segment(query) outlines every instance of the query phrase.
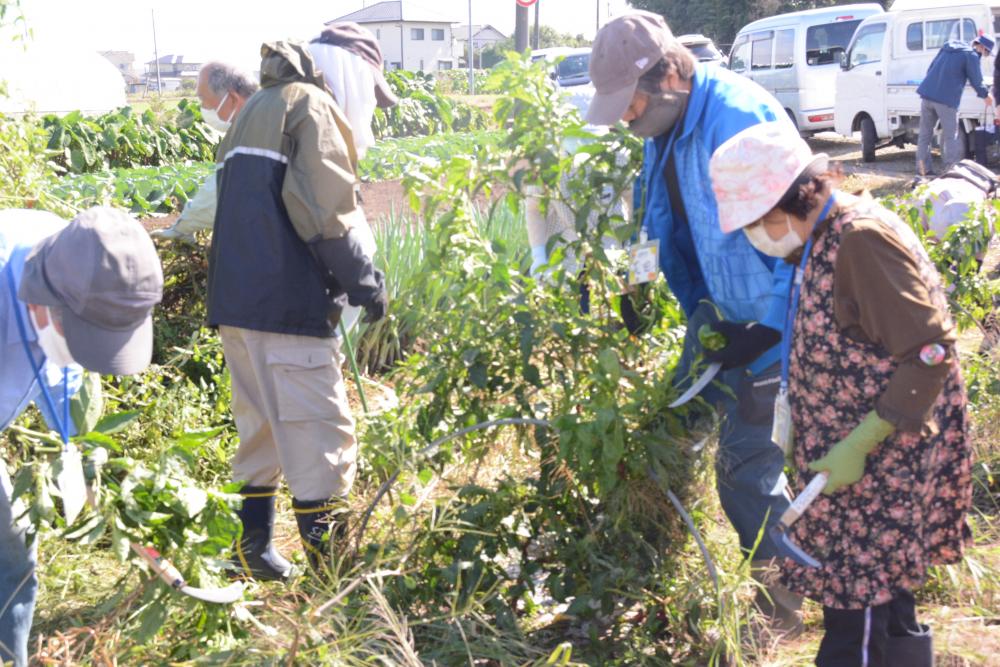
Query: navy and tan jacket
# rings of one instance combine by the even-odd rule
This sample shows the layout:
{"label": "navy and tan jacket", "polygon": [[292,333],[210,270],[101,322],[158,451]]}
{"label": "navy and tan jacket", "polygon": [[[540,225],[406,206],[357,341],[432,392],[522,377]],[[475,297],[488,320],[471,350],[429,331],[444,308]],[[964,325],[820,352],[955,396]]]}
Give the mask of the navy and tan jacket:
{"label": "navy and tan jacket", "polygon": [[262,45],[261,88],[248,101],[220,145],[216,161],[223,164],[217,173],[218,199],[210,257],[208,289],[208,323],[263,331],[324,337],[335,336],[336,317],[328,317],[348,300],[354,305],[365,306],[380,288],[380,276],[362,253],[341,253],[336,260],[316,250],[349,238],[350,230],[364,219],[356,198],[356,157],[351,129],[302,42],[278,42]]}

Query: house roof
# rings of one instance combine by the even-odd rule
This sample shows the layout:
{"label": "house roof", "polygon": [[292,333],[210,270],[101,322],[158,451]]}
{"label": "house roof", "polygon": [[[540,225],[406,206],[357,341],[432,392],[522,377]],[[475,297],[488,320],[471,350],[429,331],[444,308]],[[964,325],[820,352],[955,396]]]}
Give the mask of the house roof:
{"label": "house roof", "polygon": [[[480,34],[488,31],[492,31],[499,35],[501,39],[506,39],[506,35],[489,24],[481,25],[474,24],[471,26],[474,39],[482,39],[484,36]],[[468,40],[468,25],[462,25],[461,27],[456,29],[456,37],[459,41]]]}
{"label": "house roof", "polygon": [[170,54],[162,56],[155,60],[150,60],[145,64],[154,64],[158,62],[161,64],[174,64],[172,63],[181,64],[184,62],[184,55],[176,55]]}
{"label": "house roof", "polygon": [[360,24],[369,23],[399,22],[444,23],[452,24],[457,22],[432,10],[429,10],[414,4],[409,0],[404,3],[400,0],[388,0],[373,4],[360,10],[341,16],[326,22],[326,24],[345,21],[352,21]]}

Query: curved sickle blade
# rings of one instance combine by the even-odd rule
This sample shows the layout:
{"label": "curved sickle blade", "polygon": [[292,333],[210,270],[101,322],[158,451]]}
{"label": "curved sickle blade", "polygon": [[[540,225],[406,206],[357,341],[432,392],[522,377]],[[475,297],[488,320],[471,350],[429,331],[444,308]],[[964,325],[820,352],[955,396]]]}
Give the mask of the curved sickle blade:
{"label": "curved sickle blade", "polygon": [[721,362],[713,362],[707,368],[688,390],[686,391],[677,399],[668,406],[670,408],[676,408],[688,402],[700,393],[715,377],[721,369]]}
{"label": "curved sickle blade", "polygon": [[237,582],[223,588],[208,589],[193,587],[188,585],[179,571],[171,563],[161,556],[156,549],[131,542],[131,549],[168,585],[186,595],[207,602],[219,604],[230,604],[242,598],[244,591],[244,586],[241,582]]}

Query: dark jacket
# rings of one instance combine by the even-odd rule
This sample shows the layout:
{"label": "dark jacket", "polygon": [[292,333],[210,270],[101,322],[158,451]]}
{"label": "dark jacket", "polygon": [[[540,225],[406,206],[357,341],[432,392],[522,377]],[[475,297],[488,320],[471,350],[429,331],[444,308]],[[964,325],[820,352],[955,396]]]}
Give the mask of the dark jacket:
{"label": "dark jacket", "polygon": [[[254,330],[324,337],[334,336],[338,312],[347,296],[353,305],[367,306],[381,291],[380,275],[352,242],[351,228],[364,220],[355,195],[357,158],[349,125],[313,63],[304,43],[278,42],[262,46],[261,89],[250,98],[220,146],[217,158],[218,203],[210,255],[208,291],[208,319],[210,325],[227,325]],[[348,252],[322,252],[334,243]]]}
{"label": "dark jacket", "polygon": [[995,103],[1000,103],[1000,54],[994,60],[993,76],[992,95]]}
{"label": "dark jacket", "polygon": [[923,81],[917,90],[921,98],[957,109],[960,103],[962,92],[967,81],[973,87],[980,98],[986,98],[989,92],[983,82],[979,55],[967,44],[960,41],[951,41],[942,46],[930,65]]}

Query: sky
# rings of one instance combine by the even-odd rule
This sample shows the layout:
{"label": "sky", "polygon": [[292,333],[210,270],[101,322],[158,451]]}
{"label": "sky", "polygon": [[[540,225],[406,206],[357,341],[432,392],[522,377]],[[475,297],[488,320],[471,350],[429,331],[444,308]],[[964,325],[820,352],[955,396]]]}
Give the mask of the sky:
{"label": "sky", "polygon": [[[188,62],[220,60],[236,63],[252,71],[259,66],[259,45],[265,41],[294,37],[306,39],[317,34],[325,22],[375,3],[371,0],[203,0],[21,0],[24,14],[37,42],[54,43],[66,41],[87,49],[131,51],[136,54],[136,70],[143,71],[142,63],[153,59],[153,39],[152,18],[155,14],[157,48],[160,55],[182,54]],[[565,32],[593,37],[599,8],[602,23],[627,9],[626,0],[538,0],[541,23]],[[515,0],[471,0],[472,24],[490,24],[508,35],[513,33],[516,7]],[[405,8],[425,8],[464,24],[469,20],[469,0],[403,0]]]}

